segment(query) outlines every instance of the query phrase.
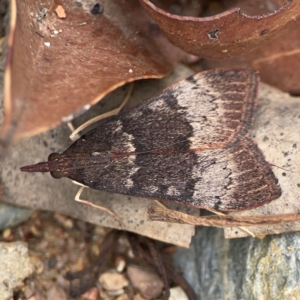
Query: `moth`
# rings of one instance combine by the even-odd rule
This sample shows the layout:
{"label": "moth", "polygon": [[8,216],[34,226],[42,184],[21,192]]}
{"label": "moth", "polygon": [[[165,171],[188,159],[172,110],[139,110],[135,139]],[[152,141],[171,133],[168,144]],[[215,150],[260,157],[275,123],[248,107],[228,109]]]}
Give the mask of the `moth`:
{"label": "moth", "polygon": [[139,106],[118,116],[105,120],[96,128],[83,135],[61,154],[55,153],[50,154],[48,161],[29,166],[21,167],[22,172],[49,172],[55,178],[67,177],[91,188],[110,192],[156,199],[195,207],[226,211],[250,209],[267,203],[281,195],[281,189],[275,176],[260,150],[249,136],[248,131],[253,122],[254,111],[256,107],[259,78],[255,71],[248,69],[216,69],[195,74],[169,87],[156,96]]}

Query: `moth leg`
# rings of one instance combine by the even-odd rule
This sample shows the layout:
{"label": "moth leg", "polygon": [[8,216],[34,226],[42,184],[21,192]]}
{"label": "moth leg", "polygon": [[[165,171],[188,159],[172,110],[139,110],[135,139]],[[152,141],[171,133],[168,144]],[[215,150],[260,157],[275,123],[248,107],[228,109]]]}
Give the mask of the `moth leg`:
{"label": "moth leg", "polygon": [[[69,125],[70,122],[68,122],[68,125],[72,132],[69,138],[73,141],[77,140],[79,137],[78,133],[87,127],[96,122],[101,120],[118,114],[128,101],[129,100],[133,90],[134,83],[131,83],[129,86],[127,93],[121,105],[117,108],[108,112],[102,114],[89,120],[80,126],[75,130],[74,129],[73,124]],[[72,127],[73,129],[73,130],[71,129]]]}
{"label": "moth leg", "polygon": [[107,208],[93,204],[93,203],[87,200],[80,199],[80,197],[83,191],[86,186],[79,183],[75,181],[71,181],[75,184],[80,186],[80,187],[76,195],[75,196],[75,201],[76,201],[85,205],[90,206],[94,208],[96,208],[105,212],[110,215],[118,221],[122,229],[123,225],[123,224],[120,218],[112,211]]}
{"label": "moth leg", "polygon": [[[242,226],[239,226],[238,228],[249,234],[251,236],[255,238],[256,237],[255,234],[246,227]],[[205,209],[217,215],[225,215],[225,214],[211,209],[207,209],[207,208]]]}
{"label": "moth leg", "polygon": [[71,180],[73,184],[83,187],[89,188],[89,187],[74,180]]}

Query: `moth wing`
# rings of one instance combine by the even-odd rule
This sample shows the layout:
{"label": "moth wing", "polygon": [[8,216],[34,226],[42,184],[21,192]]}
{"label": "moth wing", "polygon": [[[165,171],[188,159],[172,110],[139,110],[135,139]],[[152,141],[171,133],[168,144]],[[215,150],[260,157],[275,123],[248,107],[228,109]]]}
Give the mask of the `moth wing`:
{"label": "moth wing", "polygon": [[136,151],[140,152],[163,149],[175,150],[196,149],[200,150],[224,147],[235,140],[239,136],[244,135],[252,124],[254,111],[256,107],[258,86],[258,76],[255,71],[248,69],[212,70],[195,74],[169,87],[161,93],[134,110],[121,116],[124,131],[132,137]]}
{"label": "moth wing", "polygon": [[249,209],[266,203],[280,196],[281,190],[271,169],[264,159],[262,154],[251,139],[239,139],[231,145],[223,149],[208,150],[197,152],[175,152],[167,154],[155,154],[147,153],[130,156],[131,165],[126,157],[116,159],[103,170],[96,169],[83,170],[79,177],[73,179],[96,189],[124,194],[168,201],[201,208],[208,208],[226,211]]}
{"label": "moth wing", "polygon": [[214,70],[198,73],[169,87],[158,95],[139,106],[121,115],[105,121],[96,128],[82,137],[65,152],[96,151],[108,150],[113,152],[136,153],[165,150],[182,151],[190,149],[196,149],[200,150],[224,147],[235,140],[238,136],[245,134],[252,122],[256,102],[258,83],[258,77],[255,71],[249,69]]}

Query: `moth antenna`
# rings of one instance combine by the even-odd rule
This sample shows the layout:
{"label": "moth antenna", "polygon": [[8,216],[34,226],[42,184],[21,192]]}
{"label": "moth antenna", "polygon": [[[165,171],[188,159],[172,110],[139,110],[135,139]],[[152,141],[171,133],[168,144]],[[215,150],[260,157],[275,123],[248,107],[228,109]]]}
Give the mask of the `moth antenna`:
{"label": "moth antenna", "polygon": [[33,165],[24,166],[20,168],[21,171],[26,172],[49,172],[51,171],[49,167],[49,163],[47,162],[43,162]]}
{"label": "moth antenna", "polygon": [[70,128],[69,122],[68,125],[72,133],[70,136],[71,141],[75,141],[79,138],[76,137],[79,136],[78,133],[92,124],[106,118],[119,114],[119,113],[128,101],[130,98],[133,90],[134,84],[134,82],[132,82],[129,86],[128,92],[127,93],[123,101],[119,107],[113,110],[106,113],[104,113],[91,119],[84,123],[75,130],[72,124]]}

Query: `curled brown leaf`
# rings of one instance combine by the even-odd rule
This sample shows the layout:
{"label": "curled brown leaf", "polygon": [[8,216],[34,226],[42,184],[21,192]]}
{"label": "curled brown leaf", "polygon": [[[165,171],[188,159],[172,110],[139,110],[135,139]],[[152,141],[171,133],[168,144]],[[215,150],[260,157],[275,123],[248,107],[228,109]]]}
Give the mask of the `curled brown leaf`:
{"label": "curled brown leaf", "polygon": [[42,132],[71,119],[84,111],[104,97],[107,93],[128,82],[144,78],[161,78],[171,71],[175,62],[181,59],[181,53],[164,38],[157,27],[149,18],[139,4],[138,0],[122,1],[105,1],[101,8],[101,13],[95,14],[91,12],[94,4],[89,4],[85,2],[80,6],[70,0],[60,1],[68,18],[60,19],[55,12],[56,5],[50,3],[41,8],[39,2],[33,0],[17,1],[17,10],[11,10],[12,20],[16,17],[17,22],[12,23],[10,38],[13,42],[8,49],[8,63],[6,69],[5,118],[2,131],[9,132],[14,125],[15,138],[27,137]]}
{"label": "curled brown leaf", "polygon": [[225,67],[249,67],[259,71],[260,75],[262,81],[292,94],[299,95],[300,93],[300,83],[299,79],[300,75],[300,51],[299,28],[299,22],[295,21],[295,22],[283,30],[274,39],[251,52],[242,56],[223,60],[203,60],[201,63],[201,69],[207,69]]}
{"label": "curled brown leaf", "polygon": [[300,2],[288,0],[283,6],[271,13],[264,15],[249,16],[243,13],[240,8],[235,8],[218,14],[214,16],[200,18],[173,15],[164,11],[156,6],[149,0],[140,0],[142,4],[152,18],[164,32],[168,39],[177,46],[186,51],[204,58],[221,59],[241,55],[252,50],[260,45],[269,41],[280,30],[300,16]]}

